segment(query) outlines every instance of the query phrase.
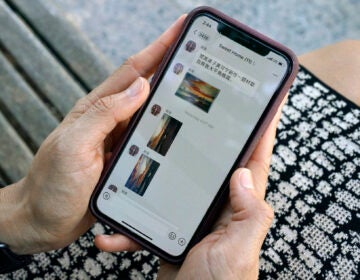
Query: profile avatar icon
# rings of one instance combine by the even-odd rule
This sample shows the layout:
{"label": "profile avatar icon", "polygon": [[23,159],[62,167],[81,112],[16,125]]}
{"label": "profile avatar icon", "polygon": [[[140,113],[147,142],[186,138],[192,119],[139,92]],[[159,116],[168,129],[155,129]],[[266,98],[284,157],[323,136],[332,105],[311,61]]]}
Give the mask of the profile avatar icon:
{"label": "profile avatar icon", "polygon": [[132,145],[129,149],[129,153],[131,156],[135,156],[137,155],[139,151],[139,147],[135,145]]}
{"label": "profile avatar icon", "polygon": [[114,185],[109,185],[108,189],[114,192],[115,194],[117,192],[118,188]]}
{"label": "profile avatar icon", "polygon": [[183,70],[184,66],[180,63],[176,63],[174,66],[173,71],[175,74],[180,74]]}
{"label": "profile avatar icon", "polygon": [[151,109],[151,114],[155,116],[157,116],[161,111],[161,106],[157,104],[154,104]]}
{"label": "profile avatar icon", "polygon": [[185,47],[186,51],[191,52],[193,52],[194,51],[196,47],[196,43],[194,41],[190,40],[186,43]]}

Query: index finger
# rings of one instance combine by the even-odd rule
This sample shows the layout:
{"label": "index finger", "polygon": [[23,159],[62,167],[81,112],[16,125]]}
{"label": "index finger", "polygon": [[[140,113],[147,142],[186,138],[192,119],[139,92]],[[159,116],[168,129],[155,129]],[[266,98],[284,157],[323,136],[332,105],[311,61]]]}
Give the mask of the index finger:
{"label": "index finger", "polygon": [[180,31],[182,25],[186,16],[187,15],[182,15],[159,37],[151,44],[138,53],[128,58],[120,68],[119,68],[109,77],[89,94],[88,97],[91,103],[102,97],[123,91],[138,77],[149,77],[154,71],[161,61],[167,50],[175,40]]}

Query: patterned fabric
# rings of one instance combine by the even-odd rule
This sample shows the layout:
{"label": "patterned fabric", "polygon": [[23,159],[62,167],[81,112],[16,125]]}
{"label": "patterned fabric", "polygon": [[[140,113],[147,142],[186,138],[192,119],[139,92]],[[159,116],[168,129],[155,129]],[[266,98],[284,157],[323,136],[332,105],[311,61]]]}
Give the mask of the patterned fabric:
{"label": "patterned fabric", "polygon": [[82,236],[75,242],[63,249],[46,253],[34,255],[34,261],[27,267],[5,275],[0,275],[0,279],[34,279],[38,280],[47,279],[103,279],[107,280],[124,279],[140,280],[143,279],[156,279],[156,277],[159,265],[158,258],[146,251],[139,251],[132,253],[125,252],[119,253],[113,253],[101,252],[93,245],[93,239],[96,234],[113,233],[109,228],[97,222],[87,233]]}
{"label": "patterned fabric", "polygon": [[[360,109],[355,105],[322,83],[310,73],[302,68],[292,88],[279,125],[269,181],[267,200],[275,210],[275,220],[263,246],[260,262],[260,279],[354,279],[358,276],[360,257],[359,202],[360,192],[360,128],[359,123]],[[91,230],[68,247],[61,250],[35,255],[33,263],[26,268],[7,275],[0,275],[0,279],[155,279],[159,264],[157,258],[145,251],[112,254],[101,252],[94,247],[93,242],[94,235],[100,233],[111,233],[109,229],[97,223]]]}
{"label": "patterned fabric", "polygon": [[359,217],[360,199],[360,111],[358,107],[322,83],[303,68],[299,73],[290,93],[288,102],[283,111],[277,134],[277,140],[273,156],[268,190],[266,199],[272,206],[275,212],[275,219],[264,245],[261,256],[260,279],[358,279],[360,256],[360,222]]}

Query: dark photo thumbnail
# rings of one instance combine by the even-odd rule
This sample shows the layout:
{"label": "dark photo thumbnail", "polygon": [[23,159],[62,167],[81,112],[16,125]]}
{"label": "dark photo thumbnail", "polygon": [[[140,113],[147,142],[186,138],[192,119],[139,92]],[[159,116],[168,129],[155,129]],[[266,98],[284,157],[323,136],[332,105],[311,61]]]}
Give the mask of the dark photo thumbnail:
{"label": "dark photo thumbnail", "polygon": [[129,153],[131,156],[135,156],[137,155],[139,151],[139,147],[135,145],[131,145],[131,147],[129,149]]}
{"label": "dark photo thumbnail", "polygon": [[125,185],[125,187],[133,191],[141,196],[143,196],[150,183],[158,168],[160,164],[149,157],[143,154],[139,159]]}
{"label": "dark photo thumbnail", "polygon": [[176,92],[175,95],[189,102],[206,112],[208,112],[215,99],[219,95],[220,90],[201,80],[187,72],[182,82]]}
{"label": "dark photo thumbnail", "polygon": [[184,68],[183,64],[179,63],[176,63],[173,68],[173,72],[178,75],[179,74],[181,74]]}
{"label": "dark photo thumbnail", "polygon": [[155,116],[157,116],[161,111],[161,106],[157,104],[154,104],[151,108],[151,114]]}
{"label": "dark photo thumbnail", "polygon": [[186,43],[185,47],[186,51],[191,52],[193,52],[194,51],[196,47],[196,43],[194,41],[190,40]]}
{"label": "dark photo thumbnail", "polygon": [[176,136],[178,132],[182,125],[182,123],[169,115],[165,113],[162,117],[160,122],[157,128],[154,132],[147,144],[148,147],[153,150],[164,156],[165,156]]}

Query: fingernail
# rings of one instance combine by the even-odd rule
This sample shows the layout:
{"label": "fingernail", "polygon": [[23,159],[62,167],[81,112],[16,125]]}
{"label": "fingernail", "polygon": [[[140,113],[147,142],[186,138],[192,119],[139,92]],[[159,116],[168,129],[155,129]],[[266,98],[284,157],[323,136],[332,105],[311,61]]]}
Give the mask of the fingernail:
{"label": "fingernail", "polygon": [[140,93],[143,87],[143,79],[139,77],[126,89],[126,94],[131,97],[135,96],[139,93]]}
{"label": "fingernail", "polygon": [[109,239],[110,237],[110,235],[102,234],[100,235],[98,235],[105,239]]}
{"label": "fingernail", "polygon": [[240,172],[239,176],[239,180],[240,184],[243,188],[252,189],[254,188],[250,170],[246,169],[244,169]]}

